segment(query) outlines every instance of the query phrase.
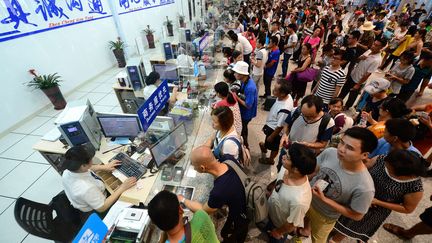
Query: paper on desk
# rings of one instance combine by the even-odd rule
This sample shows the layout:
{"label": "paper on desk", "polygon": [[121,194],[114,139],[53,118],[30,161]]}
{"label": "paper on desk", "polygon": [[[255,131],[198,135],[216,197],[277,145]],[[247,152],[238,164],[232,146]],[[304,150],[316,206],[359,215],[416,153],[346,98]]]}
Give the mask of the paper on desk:
{"label": "paper on desk", "polygon": [[124,137],[126,138],[120,137],[116,138],[113,142],[112,140],[109,144],[109,146],[118,144],[119,145],[124,145],[129,144],[132,142],[128,139],[130,138]]}
{"label": "paper on desk", "polygon": [[189,166],[186,174],[187,177],[192,177],[190,178],[196,177],[197,172],[195,170],[192,166]]}
{"label": "paper on desk", "polygon": [[58,128],[56,127],[54,128],[47,133],[42,137],[42,140],[51,141],[53,142],[59,139],[61,135],[61,134]]}
{"label": "paper on desk", "polygon": [[104,218],[103,221],[108,228],[108,229],[112,227],[115,223],[118,217],[123,210],[127,208],[130,208],[133,204],[126,202],[122,202],[124,201],[117,200],[117,202],[112,206],[107,214]]}

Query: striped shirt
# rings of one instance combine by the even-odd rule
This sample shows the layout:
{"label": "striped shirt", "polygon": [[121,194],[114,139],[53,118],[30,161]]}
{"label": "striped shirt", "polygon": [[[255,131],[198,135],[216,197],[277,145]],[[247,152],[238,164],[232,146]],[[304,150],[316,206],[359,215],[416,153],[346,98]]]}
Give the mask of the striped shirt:
{"label": "striped shirt", "polygon": [[336,90],[336,86],[343,86],[345,81],[346,76],[342,68],[340,68],[337,70],[332,70],[330,66],[326,66],[322,71],[321,78],[318,85],[315,95],[322,98],[324,103],[328,104],[333,97]]}

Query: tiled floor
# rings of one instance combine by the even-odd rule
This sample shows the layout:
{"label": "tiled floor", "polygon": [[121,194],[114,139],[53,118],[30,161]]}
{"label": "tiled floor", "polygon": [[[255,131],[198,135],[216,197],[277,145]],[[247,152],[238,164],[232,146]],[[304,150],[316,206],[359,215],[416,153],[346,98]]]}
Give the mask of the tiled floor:
{"label": "tiled floor", "polygon": [[[60,112],[55,110],[50,107],[10,133],[0,138],[0,227],[0,242],[14,243],[16,242],[35,243],[48,241],[28,234],[16,223],[13,213],[16,198],[23,197],[42,203],[48,203],[52,197],[62,190],[61,179],[58,173],[54,171],[40,154],[32,150],[32,146],[47,132],[54,128],[53,122]],[[89,98],[97,112],[122,112],[114,93],[111,87],[118,69],[112,69],[95,79],[88,82],[66,97],[68,101],[83,98]],[[394,213],[386,220],[407,227],[417,222],[419,213],[431,204],[428,199],[432,191],[430,180],[425,182],[425,196],[417,210],[413,214],[405,215]],[[258,157],[258,142],[265,138],[261,130],[265,122],[268,113],[259,109],[258,117],[252,121],[249,127],[250,132],[249,141],[253,155]],[[378,242],[402,242],[395,237],[380,229],[374,238]],[[412,242],[432,242],[432,236],[415,237]],[[253,167],[259,176],[267,170],[266,166],[258,165]],[[419,102],[427,100],[431,102],[431,92],[429,91]],[[249,242],[264,242],[257,238],[249,240]],[[263,86],[259,90],[263,92]],[[290,64],[290,69],[294,66]]]}
{"label": "tiled floor", "polygon": [[[45,134],[54,128],[54,122],[56,118],[61,112],[50,107],[45,110],[8,134],[0,138],[0,227],[0,242],[10,243],[21,242],[29,243],[50,242],[35,236],[30,235],[21,228],[16,222],[13,213],[15,204],[15,200],[19,197],[24,197],[37,202],[44,203],[49,203],[53,197],[62,190],[61,177],[48,163],[39,153],[32,150],[32,146]],[[65,96],[68,101],[84,98],[88,98],[92,103],[96,111],[101,112],[122,112],[112,88],[115,74],[120,70],[113,69],[95,79],[88,82],[72,93]]]}

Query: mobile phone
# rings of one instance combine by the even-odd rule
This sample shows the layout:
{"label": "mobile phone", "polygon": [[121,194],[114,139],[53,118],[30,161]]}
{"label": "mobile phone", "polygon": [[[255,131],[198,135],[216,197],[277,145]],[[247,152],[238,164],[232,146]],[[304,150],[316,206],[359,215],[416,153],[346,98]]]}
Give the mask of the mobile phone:
{"label": "mobile phone", "polygon": [[314,187],[318,187],[322,192],[328,187],[329,183],[326,181],[322,179],[319,179],[315,182]]}

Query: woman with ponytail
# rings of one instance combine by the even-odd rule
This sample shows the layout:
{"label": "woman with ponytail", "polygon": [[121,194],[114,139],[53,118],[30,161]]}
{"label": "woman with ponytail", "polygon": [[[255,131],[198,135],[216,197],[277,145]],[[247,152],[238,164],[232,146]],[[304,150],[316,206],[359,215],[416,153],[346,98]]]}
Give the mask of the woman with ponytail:
{"label": "woman with ponytail", "polygon": [[227,83],[223,82],[218,82],[220,83],[216,83],[214,87],[216,94],[221,100],[213,104],[212,107],[214,109],[218,107],[224,106],[228,107],[232,110],[234,118],[234,126],[236,131],[240,136],[242,129],[242,123],[240,111],[239,106],[235,97],[231,92]]}

